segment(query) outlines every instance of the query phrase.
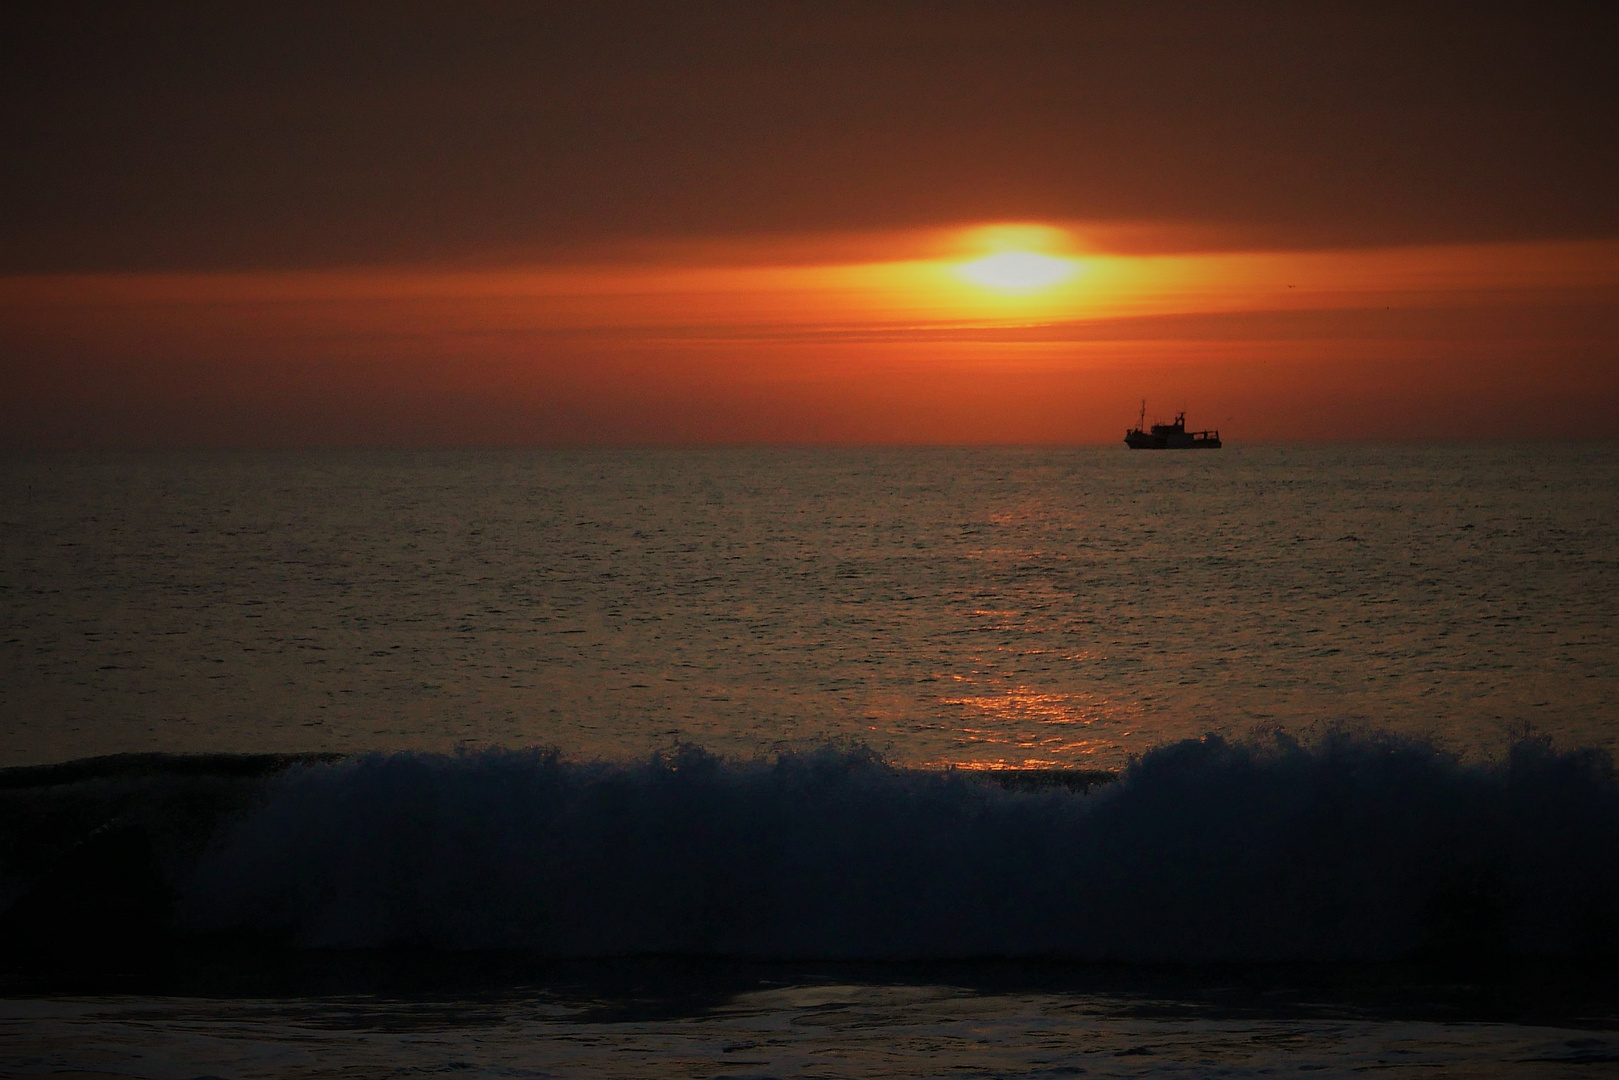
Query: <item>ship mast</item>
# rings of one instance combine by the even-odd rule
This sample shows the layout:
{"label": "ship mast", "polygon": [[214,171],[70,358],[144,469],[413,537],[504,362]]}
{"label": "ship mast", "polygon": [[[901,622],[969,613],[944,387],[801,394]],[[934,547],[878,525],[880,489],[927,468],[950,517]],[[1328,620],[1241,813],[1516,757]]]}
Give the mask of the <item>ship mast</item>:
{"label": "ship mast", "polygon": [[1144,398],[1141,401],[1141,406],[1140,415],[1138,421],[1138,430],[1145,430],[1145,410],[1146,402]]}

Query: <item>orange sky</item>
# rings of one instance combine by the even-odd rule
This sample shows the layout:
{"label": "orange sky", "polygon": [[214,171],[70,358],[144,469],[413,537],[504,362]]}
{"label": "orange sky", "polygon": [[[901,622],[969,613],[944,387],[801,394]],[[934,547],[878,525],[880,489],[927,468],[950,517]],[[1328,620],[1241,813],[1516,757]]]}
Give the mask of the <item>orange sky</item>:
{"label": "orange sky", "polygon": [[[0,446],[613,445],[712,443],[1116,443],[1139,409],[1219,428],[1227,439],[1619,436],[1619,162],[1611,132],[1619,101],[1619,6],[1487,5],[1008,3],[603,0],[587,5],[406,3],[379,5],[20,5],[0,42]],[[1039,288],[1008,292],[963,267],[985,257],[1053,275]]]}
{"label": "orange sky", "polygon": [[[1155,415],[1186,407],[1195,426],[1219,427],[1229,440],[1553,435],[1570,430],[1618,436],[1619,241],[1531,241],[1292,251],[1197,250],[1195,230],[1177,252],[1167,229],[1099,229],[1080,223],[997,223],[931,229],[615,245],[598,259],[511,266],[41,275],[0,278],[0,344],[17,362],[0,373],[0,418],[11,446],[332,445],[771,443],[1072,443],[1117,441],[1144,396]],[[1060,280],[1012,290],[972,280],[975,260],[1006,253],[1052,261]]]}

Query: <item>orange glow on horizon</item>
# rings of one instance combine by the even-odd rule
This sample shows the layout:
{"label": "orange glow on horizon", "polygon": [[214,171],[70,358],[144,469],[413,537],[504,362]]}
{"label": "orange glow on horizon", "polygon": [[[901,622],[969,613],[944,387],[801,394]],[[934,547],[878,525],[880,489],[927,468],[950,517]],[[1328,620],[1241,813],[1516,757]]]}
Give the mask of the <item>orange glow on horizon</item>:
{"label": "orange glow on horizon", "polygon": [[[163,372],[187,370],[183,392],[291,435],[264,438],[322,442],[322,424],[339,423],[338,441],[752,441],[1024,441],[1114,439],[1112,428],[1134,417],[1133,401],[1200,388],[1192,410],[1237,431],[1290,369],[1325,394],[1316,411],[1365,398],[1334,430],[1342,436],[1404,430],[1376,406],[1380,393],[1423,402],[1464,364],[1499,375],[1464,377],[1458,392],[1499,395],[1478,408],[1495,419],[1521,407],[1553,371],[1563,370],[1547,393],[1614,397],[1614,311],[1619,305],[1619,241],[1500,243],[1336,251],[1120,253],[1082,247],[1085,229],[1011,223],[832,241],[693,245],[686,260],[666,243],[654,258],[574,265],[52,276],[0,279],[0,346],[31,361],[0,377],[13,429],[44,445],[75,439],[49,432],[115,430],[138,401],[183,443],[188,414],[170,412]],[[332,393],[354,400],[335,415],[291,403],[316,369]],[[500,401],[498,429],[483,420],[433,418],[457,394],[469,402]],[[1093,421],[1062,420],[1061,403],[1079,393],[1104,401]],[[109,364],[129,386],[90,400],[113,382]],[[688,403],[672,415],[651,403],[679,399]],[[842,259],[884,248],[895,257]]]}
{"label": "orange glow on horizon", "polygon": [[[0,310],[10,316],[31,308],[206,308],[279,304],[359,305],[393,301],[523,302],[568,324],[633,326],[668,320],[676,297],[681,323],[724,323],[763,314],[787,323],[869,321],[891,316],[949,322],[959,315],[1101,319],[1166,313],[1385,305],[1391,297],[1405,307],[1429,305],[1439,298],[1506,290],[1611,289],[1619,285],[1619,241],[1578,241],[1457,245],[1317,252],[1231,252],[1154,255],[1087,254],[1071,257],[1018,248],[1002,249],[968,260],[952,255],[850,263],[658,264],[584,264],[462,269],[366,268],[340,270],[58,275],[0,278]],[[1006,296],[983,292],[986,284],[1015,293],[1064,286],[1049,296]]]}

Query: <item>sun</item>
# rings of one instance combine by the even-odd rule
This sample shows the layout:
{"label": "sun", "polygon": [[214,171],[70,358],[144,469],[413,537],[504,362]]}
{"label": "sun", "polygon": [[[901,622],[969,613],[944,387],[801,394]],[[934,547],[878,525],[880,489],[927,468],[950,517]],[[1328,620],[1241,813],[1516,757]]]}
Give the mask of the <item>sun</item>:
{"label": "sun", "polygon": [[986,256],[959,266],[959,272],[970,281],[983,286],[1009,292],[1029,292],[1051,287],[1065,281],[1077,272],[1078,266],[1074,260],[1023,250],[1008,250]]}

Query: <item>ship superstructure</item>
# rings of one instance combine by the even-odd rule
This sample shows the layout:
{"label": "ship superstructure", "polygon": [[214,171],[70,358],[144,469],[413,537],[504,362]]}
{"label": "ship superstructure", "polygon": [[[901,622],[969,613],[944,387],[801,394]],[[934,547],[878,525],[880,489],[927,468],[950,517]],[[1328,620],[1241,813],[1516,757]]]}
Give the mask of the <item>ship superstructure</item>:
{"label": "ship superstructure", "polygon": [[1217,429],[1192,432],[1186,431],[1184,410],[1178,413],[1173,423],[1166,424],[1154,423],[1149,430],[1145,430],[1146,403],[1143,399],[1138,427],[1127,431],[1124,442],[1132,449],[1219,449],[1222,445]]}

